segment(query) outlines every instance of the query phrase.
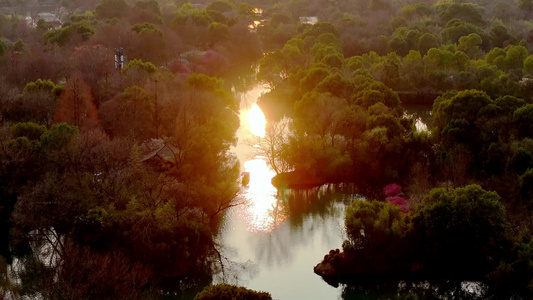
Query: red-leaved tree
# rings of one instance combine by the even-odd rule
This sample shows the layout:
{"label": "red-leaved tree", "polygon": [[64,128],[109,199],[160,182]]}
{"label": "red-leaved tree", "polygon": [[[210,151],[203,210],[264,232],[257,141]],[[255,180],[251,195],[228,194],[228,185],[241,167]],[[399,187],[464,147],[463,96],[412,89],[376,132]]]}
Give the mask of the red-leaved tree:
{"label": "red-leaved tree", "polygon": [[89,86],[83,80],[81,73],[76,72],[68,78],[65,89],[61,95],[60,100],[55,112],[54,122],[56,123],[65,122],[83,129],[84,128],[94,128],[98,123],[97,111],[93,101]]}

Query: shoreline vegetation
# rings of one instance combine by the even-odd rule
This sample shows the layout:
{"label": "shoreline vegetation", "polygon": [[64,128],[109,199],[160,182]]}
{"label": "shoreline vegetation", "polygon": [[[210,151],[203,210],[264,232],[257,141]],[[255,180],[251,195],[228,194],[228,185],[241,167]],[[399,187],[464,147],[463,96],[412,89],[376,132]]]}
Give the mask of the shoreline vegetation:
{"label": "shoreline vegetation", "polygon": [[441,280],[459,283],[463,281],[476,281],[486,285],[493,295],[507,298],[516,295],[528,295],[527,285],[530,278],[526,273],[522,274],[510,273],[509,270],[526,270],[527,259],[522,256],[509,264],[503,262],[530,247],[532,242],[513,245],[513,237],[509,235],[509,225],[505,217],[505,210],[496,193],[484,191],[479,185],[469,185],[463,188],[452,189],[448,188],[433,189],[414,210],[403,212],[398,205],[388,202],[372,201],[355,201],[347,210],[345,226],[349,237],[342,245],[342,252],[338,249],[332,250],[314,268],[314,272],[330,284],[375,282],[380,279],[392,283],[400,281],[418,282],[426,280]]}
{"label": "shoreline vegetation", "polygon": [[[495,292],[487,297],[497,298],[500,293],[527,299],[533,296],[533,19],[533,4],[530,0],[458,1],[308,0],[304,1],[168,0],[0,0],[0,5],[14,14],[0,14],[0,279],[0,298],[89,299],[149,299],[189,289],[198,292],[213,283],[214,273],[224,268],[216,238],[226,210],[239,204],[239,163],[230,149],[236,142],[239,104],[233,93],[262,82],[270,89],[258,104],[280,103],[292,110],[289,117],[271,108],[261,152],[277,174],[271,182],[279,188],[299,188],[331,183],[356,183],[371,191],[367,201],[354,201],[346,211],[346,242],[324,258],[322,275],[358,275],[385,278],[392,274],[454,275],[484,279]],[[431,121],[426,132],[417,130],[415,117],[407,115],[403,105],[410,103],[431,104]],[[206,293],[250,294],[251,299],[267,299],[271,295],[220,285]],[[46,4],[58,8],[43,15],[39,8]]]}

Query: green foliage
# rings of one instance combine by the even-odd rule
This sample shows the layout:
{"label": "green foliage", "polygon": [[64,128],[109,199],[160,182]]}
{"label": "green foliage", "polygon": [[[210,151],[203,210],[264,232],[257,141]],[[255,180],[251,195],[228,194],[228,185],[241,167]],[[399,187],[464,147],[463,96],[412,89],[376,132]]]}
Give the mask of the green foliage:
{"label": "green foliage", "polygon": [[70,22],[75,23],[85,21],[90,21],[94,19],[95,17],[95,15],[93,11],[85,11],[84,13],[80,14],[74,14],[69,17]]}
{"label": "green foliage", "polygon": [[22,39],[18,38],[14,45],[13,46],[13,50],[16,51],[23,51],[25,47],[24,41],[23,43]]}
{"label": "green foliage", "polygon": [[519,108],[514,111],[513,116],[513,122],[514,122],[518,132],[518,137],[533,137],[533,104],[529,104]]}
{"label": "green foliage", "polygon": [[388,114],[381,114],[377,115],[373,115],[368,118],[366,128],[370,130],[376,128],[385,128],[386,132],[387,140],[391,140],[396,137],[402,137],[403,135],[404,129],[401,125],[399,121],[395,116]]}
{"label": "green foliage", "polygon": [[508,226],[505,216],[505,210],[500,201],[499,195],[494,192],[487,191],[476,185],[469,185],[463,188],[450,189],[444,188],[433,189],[424,199],[418,208],[413,218],[413,225],[419,236],[420,242],[429,246],[428,252],[425,254],[426,262],[436,267],[451,271],[456,268],[471,269],[476,272],[485,272],[490,269],[490,265],[494,263],[495,257],[502,255],[502,251],[509,241],[506,234]]}
{"label": "green foliage", "polygon": [[475,153],[480,146],[483,136],[480,131],[482,128],[476,126],[477,117],[483,108],[492,103],[492,99],[484,92],[473,90],[468,90],[459,92],[446,94],[436,99],[433,106],[435,132],[437,137],[440,139],[445,147],[453,147],[458,144],[466,145]]}
{"label": "green foliage", "polygon": [[143,62],[142,60],[138,59],[133,59],[126,64],[123,69],[123,72],[128,72],[128,70],[140,70],[145,72],[149,74],[155,73],[157,70],[157,68],[153,63],[149,62]]}
{"label": "green foliage", "polygon": [[101,0],[99,4],[96,7],[95,13],[97,17],[102,18],[108,19],[117,18],[121,18],[126,15],[127,11],[128,11],[129,7],[125,0]]}
{"label": "green foliage", "polygon": [[482,91],[471,90],[467,91],[460,91],[448,99],[444,96],[434,102],[433,108],[436,114],[436,118],[445,122],[455,119],[459,119],[463,118],[471,121],[475,120],[477,113],[492,101],[488,95]]}
{"label": "green foliage", "polygon": [[505,65],[507,70],[517,69],[521,71],[524,65],[524,61],[528,55],[528,49],[523,46],[510,46],[505,49],[506,50]]}
{"label": "green foliage", "polygon": [[33,153],[35,149],[39,149],[40,145],[33,140],[28,139],[26,136],[21,136],[23,137],[18,137],[14,139],[9,140],[7,144],[8,148],[16,151],[19,152]]}
{"label": "green foliage", "polygon": [[390,23],[392,28],[395,29],[403,26],[407,26],[408,23],[406,19],[402,17],[397,17],[393,19],[392,19]]}
{"label": "green foliage", "polygon": [[253,16],[254,14],[253,10],[254,8],[253,6],[247,3],[240,3],[237,9],[239,15],[248,16]]}
{"label": "green foliage", "polygon": [[519,0],[518,2],[518,6],[522,9],[529,12],[533,9],[533,3],[531,1],[527,0]]}
{"label": "green foliage", "polygon": [[6,51],[8,47],[6,43],[4,42],[6,41],[0,40],[0,57],[4,56],[5,52]]}
{"label": "green foliage", "polygon": [[472,58],[476,58],[481,56],[481,52],[479,48],[479,47],[482,43],[482,39],[481,38],[478,34],[472,33],[467,36],[462,36],[464,37],[459,38],[459,42],[458,49],[463,51]]}
{"label": "green foliage", "polygon": [[154,24],[145,22],[146,23],[139,23],[132,26],[131,29],[132,30],[140,34],[153,33],[154,33],[162,37],[163,35],[160,29]]}
{"label": "green foliage", "polygon": [[225,41],[227,40],[230,34],[229,31],[229,26],[223,23],[215,22],[211,22],[208,27],[208,31],[209,39],[211,43],[215,43]]}
{"label": "green foliage", "polygon": [[53,44],[57,44],[61,46],[65,45],[73,39],[77,37],[83,40],[87,40],[95,33],[95,29],[92,25],[85,21],[70,24],[58,29],[49,31],[45,33],[44,38],[47,43]]}
{"label": "green foliage", "polygon": [[529,55],[524,59],[523,68],[523,72],[527,75],[533,76],[533,55]]}
{"label": "green foliage", "polygon": [[322,94],[315,92],[305,94],[302,100],[296,102],[294,106],[295,116],[295,124],[298,130],[302,132],[306,132],[311,135],[318,135],[324,138],[332,132],[336,116],[345,106],[346,102],[342,99],[326,93]]}
{"label": "green foliage", "polygon": [[[338,73],[329,75],[316,85],[315,90],[321,93],[330,93],[335,96],[340,97],[347,97],[351,94],[352,90],[353,90],[349,80]],[[339,58],[337,55],[335,58]],[[332,64],[334,63],[328,60]]]}
{"label": "green foliage", "polygon": [[416,46],[419,51],[424,54],[428,52],[428,50],[432,48],[436,48],[440,45],[439,38],[435,35],[431,33],[423,33],[419,38],[417,42]]}
{"label": "green foliage", "polygon": [[407,54],[409,50],[407,41],[402,37],[400,36],[396,36],[391,39],[390,40],[388,44],[389,48],[391,51],[403,56]]}
{"label": "green foliage", "polygon": [[278,25],[285,24],[290,24],[291,22],[291,20],[289,16],[284,14],[277,13],[273,13],[269,21],[269,23],[272,27],[276,28],[280,26]]}
{"label": "green foliage", "polygon": [[187,24],[189,19],[194,25],[199,26],[208,26],[212,21],[209,15],[205,10],[201,10],[196,8],[190,3],[184,3],[174,14],[174,18],[171,23],[175,26],[181,26]]}
{"label": "green foliage", "polygon": [[57,85],[53,82],[51,80],[47,80],[37,79],[36,81],[27,83],[23,89],[23,93],[28,93],[44,91],[52,94],[56,96],[60,95],[64,88],[63,86],[59,85]]}
{"label": "green foliage", "polygon": [[302,93],[302,94],[308,91],[312,91],[317,85],[329,75],[329,73],[327,69],[320,67],[314,67],[316,68],[309,69],[307,72],[306,76],[301,80],[300,85],[300,89]]}
{"label": "green foliage", "polygon": [[356,86],[355,91],[351,98],[351,102],[361,106],[367,108],[379,102],[383,103],[387,106],[393,109],[398,109],[401,103],[400,99],[397,93],[382,83],[377,81],[369,80],[371,81],[366,81],[362,84]]}
{"label": "green foliage", "polygon": [[434,11],[432,7],[425,3],[418,3],[416,4],[410,5],[406,5],[401,8],[401,14],[409,18],[419,17],[432,15]]}
{"label": "green foliage", "polygon": [[52,81],[48,80],[37,79],[36,81],[27,83],[22,92],[14,99],[12,101],[10,105],[6,106],[5,118],[13,122],[27,122],[29,121],[50,126],[53,121],[56,107],[58,103],[58,99],[63,90],[63,86],[56,85]]}
{"label": "green foliage", "polygon": [[525,173],[520,176],[520,189],[524,198],[526,199],[526,201],[530,203],[533,202],[533,169],[528,169]]}
{"label": "green foliage", "polygon": [[[338,39],[333,33],[329,32],[327,33],[325,33],[318,36],[315,42],[325,44],[339,48],[338,47]],[[291,44],[288,42],[294,42],[298,40],[299,39],[291,39],[293,40],[287,42],[287,44]],[[299,48],[302,49],[302,47]]]}
{"label": "green foliage", "polygon": [[363,247],[368,247],[374,250],[380,249],[386,247],[393,247],[394,243],[405,236],[407,227],[399,206],[394,205],[378,201],[355,201],[346,209],[345,224],[349,245],[345,243],[345,251],[350,248],[355,249]]}
{"label": "green foliage", "polygon": [[477,4],[471,3],[464,3],[454,4],[448,3],[450,4],[442,4],[437,6],[439,13],[440,18],[443,22],[447,22],[455,18],[480,26],[483,25],[483,16],[481,13],[481,8]]}
{"label": "green foliage", "polygon": [[270,294],[266,292],[258,292],[242,287],[226,284],[218,284],[205,288],[203,291],[196,295],[195,300],[231,300],[235,299],[250,300],[271,300],[272,298]]}
{"label": "green foliage", "polygon": [[[469,158],[461,163],[467,169],[459,172],[460,167],[456,165],[452,167],[451,175],[455,176],[463,172],[467,172],[472,176],[483,178],[498,174],[502,175],[511,172],[508,176],[518,176],[523,173],[529,164],[529,148],[520,150],[522,143],[521,139],[530,137],[532,133],[529,117],[530,106],[526,105],[524,100],[511,96],[499,97],[494,101],[483,92],[472,90],[457,92],[449,92],[436,99],[433,108],[434,117],[433,140],[438,143],[443,154],[453,161],[457,161],[456,156]],[[509,151],[508,141],[518,139]]]}
{"label": "green foliage", "polygon": [[496,270],[488,275],[488,279],[492,281],[498,289],[510,289],[525,294],[531,294],[533,290],[533,239],[531,238],[527,239],[525,238],[521,241],[516,243],[512,252],[516,253],[513,258],[502,261]]}
{"label": "green foliage", "polygon": [[338,46],[337,44],[332,44],[334,45],[322,43],[316,43],[310,50],[310,54],[312,54],[316,62],[325,61],[326,56],[327,57],[331,57],[336,56],[338,57],[338,61],[336,65],[332,65],[332,67],[335,67],[339,68],[342,66],[344,59],[341,52],[339,51]]}
{"label": "green foliage", "polygon": [[22,137],[26,137],[30,140],[39,140],[42,135],[46,132],[46,126],[30,122],[25,122],[27,123],[18,123],[12,126],[11,129],[12,134],[14,138]]}
{"label": "green foliage", "polygon": [[318,38],[320,35],[329,33],[337,37],[339,36],[339,32],[338,30],[333,24],[324,22],[319,22],[308,28],[303,32],[302,37],[303,40],[307,39],[305,38],[311,37]]}
{"label": "green foliage", "polygon": [[[48,24],[38,23],[39,32],[20,23],[21,18],[0,16],[0,61],[6,77],[0,85],[1,120],[8,123],[4,135],[8,140],[1,152],[1,196],[8,192],[21,200],[18,218],[31,208],[20,224],[60,225],[63,240],[82,242],[101,250],[132,249],[129,259],[155,267],[158,274],[170,274],[174,266],[182,276],[210,254],[213,234],[207,223],[232,201],[235,165],[227,150],[235,142],[238,102],[223,88],[237,84],[201,74],[173,76],[155,67],[168,65],[168,56],[190,66],[194,72],[207,72],[200,60],[210,56],[229,60],[217,73],[246,82],[240,71],[233,73],[236,60],[253,74],[250,62],[264,52],[257,78],[268,83],[277,99],[294,107],[291,137],[283,140],[284,171],[293,168],[312,176],[334,182],[353,181],[378,185],[393,178],[409,181],[408,168],[411,160],[423,161],[429,179],[437,184],[460,172],[456,166],[462,164],[468,179],[507,192],[514,211],[530,205],[533,160],[531,92],[533,61],[526,41],[531,41],[531,23],[514,14],[500,10],[506,3],[488,5],[442,1],[432,6],[422,3],[404,6],[401,1],[391,6],[387,0],[324,2],[302,0],[265,4],[265,15],[253,14],[251,5],[224,0],[215,0],[203,6],[180,1],[130,0],[101,0],[94,11],[74,16],[61,28],[48,31]],[[494,262],[500,258],[495,243],[506,240],[496,234],[489,239],[468,240],[474,230],[487,237],[491,235],[462,219],[479,222],[471,206],[485,214],[498,213],[499,207],[456,200],[471,197],[492,198],[479,192],[447,191],[449,197],[421,203],[416,239],[427,251],[417,248],[421,264],[444,257],[442,264],[450,261],[438,240],[466,242],[463,246],[449,247],[457,255],[464,246],[467,257],[481,252],[479,262],[494,253]],[[107,69],[113,57],[95,61],[89,50],[81,61],[95,69],[85,68],[90,91],[99,101],[102,133],[91,136],[87,130],[61,124],[50,127],[62,88],[46,78],[60,78],[81,66],[76,55],[58,64],[63,53],[55,44],[73,50],[92,38],[111,57],[118,34],[132,59],[121,74]],[[385,204],[369,203],[359,211],[372,217],[360,216],[358,226],[367,222],[359,239],[372,238],[358,246],[387,245],[375,253],[393,255],[391,248],[407,254],[406,240],[416,240],[410,215],[399,215],[396,209]],[[433,134],[414,134],[412,124],[405,116],[399,94],[406,99],[429,98],[444,94],[435,101]],[[114,142],[126,137],[137,143],[155,137],[156,128],[173,155],[142,161],[129,144],[119,147],[105,135],[112,134]],[[529,263],[531,241],[522,241],[516,250],[523,258],[510,257],[502,263],[502,271],[516,271]],[[314,15],[328,23],[298,24],[298,15]],[[37,47],[34,33],[45,36],[47,47]],[[245,25],[260,18],[263,25],[249,31]],[[526,232],[527,220],[512,220]],[[526,13],[532,1],[518,1]],[[44,69],[57,76],[42,75]],[[529,273],[516,272],[530,280]],[[451,88],[465,91],[447,93]],[[369,14],[369,9],[383,11]],[[164,11],[163,23],[159,4]]]}
{"label": "green foliage", "polygon": [[216,11],[221,13],[225,13],[233,10],[233,4],[226,0],[216,0],[212,2],[206,7],[207,10],[211,10]]}
{"label": "green foliage", "polygon": [[487,54],[485,58],[486,62],[497,66],[501,69],[504,69],[505,65],[505,60],[506,52],[504,49],[496,47],[496,48],[491,49]]}
{"label": "green foliage", "polygon": [[102,127],[113,136],[128,137],[143,140],[152,136],[155,130],[152,125],[153,121],[154,106],[151,98],[145,90],[139,86],[127,87],[123,92],[113,99],[104,103],[100,108],[100,115]]}
{"label": "green foliage", "polygon": [[[184,93],[182,100],[182,108],[175,118],[176,130],[171,131],[172,144],[180,150],[179,162],[174,170],[177,176],[185,180],[199,180],[213,184],[214,191],[219,184],[228,184],[227,179],[233,176],[227,173],[233,173],[232,169],[234,165],[229,155],[219,155],[230,148],[235,141],[235,131],[239,125],[238,116],[235,112],[239,103],[229,94],[221,89],[224,83],[221,79],[210,77],[204,74],[193,74],[187,78],[187,93]],[[212,203],[205,203],[209,206],[210,214],[214,214],[216,207],[211,207]],[[210,193],[211,189],[206,187],[206,192]],[[218,164],[225,166],[218,168]],[[226,191],[232,191],[229,187]],[[220,195],[214,197],[220,198]]]}
{"label": "green foliage", "polygon": [[453,53],[449,51],[434,48],[428,49],[427,55],[425,55],[423,59],[425,63],[430,65],[425,67],[428,68],[448,69],[453,66]]}
{"label": "green foliage", "polygon": [[218,89],[220,89],[224,86],[223,80],[220,79],[215,77],[211,77],[204,74],[193,74],[187,78],[187,85],[192,88],[196,89],[200,91],[208,91],[212,92]]}
{"label": "green foliage", "polygon": [[505,27],[501,25],[493,24],[493,25],[490,32],[490,36],[492,44],[495,47],[504,47],[506,43],[507,44],[511,43],[512,44],[516,44],[516,37],[510,35],[506,27]]}
{"label": "green foliage", "polygon": [[67,145],[71,138],[78,134],[78,128],[74,126],[69,125],[65,123],[60,123],[58,124],[54,124],[48,131],[41,135],[40,140],[43,146],[49,149],[53,149],[57,150],[61,149]]}
{"label": "green foliage", "polygon": [[45,21],[44,19],[39,19],[37,23],[36,28],[44,32],[45,32],[53,28],[53,26]]}
{"label": "green foliage", "polygon": [[371,0],[370,5],[370,9],[375,10],[384,10],[388,8],[390,4],[389,2],[382,0]]}
{"label": "green foliage", "polygon": [[160,15],[161,13],[160,9],[159,4],[157,1],[153,0],[139,0],[135,2],[134,7],[140,9],[149,11],[154,14],[156,15]]}
{"label": "green foliage", "polygon": [[489,40],[484,32],[480,27],[476,26],[471,23],[457,19],[451,19],[447,24],[445,29],[441,33],[443,41],[450,43],[457,43],[462,36],[467,36],[472,33],[479,35],[484,42],[484,46]]}
{"label": "green foliage", "polygon": [[500,108],[502,113],[507,115],[511,115],[515,112],[514,111],[521,107],[525,105],[525,101],[522,99],[507,95],[507,96],[500,97],[495,100],[494,99],[494,104]]}

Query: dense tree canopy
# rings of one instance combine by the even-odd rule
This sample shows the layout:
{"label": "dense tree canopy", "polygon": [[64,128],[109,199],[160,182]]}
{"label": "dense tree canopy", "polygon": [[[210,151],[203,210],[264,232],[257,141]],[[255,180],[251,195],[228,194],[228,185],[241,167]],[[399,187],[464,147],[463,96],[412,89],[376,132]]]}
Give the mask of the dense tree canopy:
{"label": "dense tree canopy", "polygon": [[[7,286],[14,297],[147,299],[160,292],[159,281],[168,278],[192,278],[193,273],[209,274],[221,257],[214,239],[226,209],[237,204],[239,165],[229,148],[235,146],[239,104],[233,93],[243,90],[257,80],[268,84],[271,91],[260,98],[263,105],[282,104],[292,108],[291,118],[271,123],[262,148],[281,179],[294,175],[309,185],[324,183],[355,183],[374,195],[392,181],[405,186],[401,209],[394,200],[356,201],[347,209],[344,253],[334,252],[328,259],[345,271],[378,276],[413,271],[484,276],[496,286],[508,286],[529,296],[531,291],[533,180],[533,29],[530,19],[532,1],[425,1],[414,4],[397,1],[366,0],[244,1],[219,0],[194,2],[161,0],[3,1],[0,20],[0,197],[0,299]],[[198,295],[198,300],[224,296],[270,299],[270,295],[220,284]],[[416,103],[433,106],[427,132],[416,129],[417,118],[407,113],[406,105]],[[24,267],[16,281],[6,275],[7,265],[17,258]],[[61,8],[51,12],[53,19],[38,17],[45,2]],[[125,66],[115,65],[113,56],[122,50]],[[47,251],[51,264],[41,258]]]}

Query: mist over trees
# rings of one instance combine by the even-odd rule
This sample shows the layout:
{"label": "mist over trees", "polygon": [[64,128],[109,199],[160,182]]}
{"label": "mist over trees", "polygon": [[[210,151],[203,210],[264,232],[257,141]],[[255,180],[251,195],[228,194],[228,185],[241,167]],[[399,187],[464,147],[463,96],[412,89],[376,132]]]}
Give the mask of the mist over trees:
{"label": "mist over trees", "polygon": [[[74,1],[0,0],[0,247],[0,298],[27,297],[93,299],[121,298],[136,299],[157,298],[167,278],[180,278],[200,287],[210,284],[212,271],[220,267],[220,253],[214,240],[226,209],[237,205],[239,163],[229,150],[236,142],[239,104],[232,91],[243,91],[259,80],[272,89],[260,101],[265,106],[279,101],[292,107],[292,121],[271,122],[267,131],[268,159],[277,173],[319,183],[355,183],[370,191],[369,201],[356,201],[348,208],[345,225],[348,237],[341,253],[333,253],[324,259],[346,274],[404,274],[414,270],[423,275],[467,273],[502,290],[506,288],[527,298],[533,291],[533,139],[533,6],[530,1],[394,1],[372,0],[215,1],[125,0]],[[406,113],[405,104],[430,105],[433,122],[426,131],[416,130],[415,118]],[[221,284],[198,295],[199,300],[225,293],[270,299],[270,295]],[[403,193],[381,194],[382,187],[394,183],[404,187]],[[124,49],[126,61],[118,71],[113,60],[117,49]],[[7,275],[14,261],[24,266],[15,279]]]}

